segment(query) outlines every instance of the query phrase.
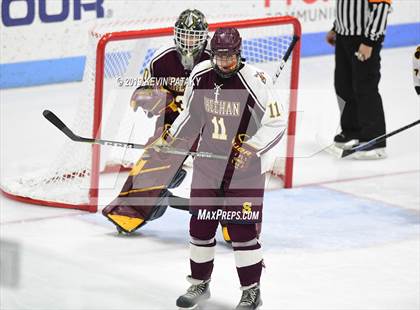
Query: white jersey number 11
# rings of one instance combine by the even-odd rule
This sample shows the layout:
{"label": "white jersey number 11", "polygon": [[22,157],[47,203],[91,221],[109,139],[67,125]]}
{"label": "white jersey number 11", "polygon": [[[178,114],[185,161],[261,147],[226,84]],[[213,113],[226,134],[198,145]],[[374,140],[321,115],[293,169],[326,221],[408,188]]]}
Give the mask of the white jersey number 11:
{"label": "white jersey number 11", "polygon": [[214,131],[212,135],[212,138],[218,140],[227,140],[226,128],[225,126],[223,117],[220,117],[218,120],[216,116],[215,115],[212,119],[212,122],[214,127]]}

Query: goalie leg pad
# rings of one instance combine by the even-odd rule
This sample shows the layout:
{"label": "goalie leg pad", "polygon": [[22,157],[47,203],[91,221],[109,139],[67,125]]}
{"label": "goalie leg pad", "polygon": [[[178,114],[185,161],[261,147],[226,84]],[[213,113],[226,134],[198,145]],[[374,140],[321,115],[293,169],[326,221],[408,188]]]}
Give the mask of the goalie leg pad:
{"label": "goalie leg pad", "polygon": [[169,184],[168,187],[170,189],[178,187],[183,181],[185,178],[187,173],[185,169],[180,168],[176,173],[175,175]]}
{"label": "goalie leg pad", "polygon": [[165,160],[155,157],[148,160],[140,159],[135,169],[133,169],[125,183],[118,197],[102,211],[103,215],[116,225],[118,230],[127,233],[131,233],[143,226],[148,222],[159,218],[166,212],[169,202],[169,198],[173,194],[166,188],[179,186],[185,177],[186,171],[180,168],[185,157],[169,156]]}
{"label": "goalie leg pad", "polygon": [[232,241],[228,231],[228,227],[224,224],[221,224],[222,228],[222,234],[225,241],[225,242],[230,243],[232,242],[230,241]]}
{"label": "goalie leg pad", "polygon": [[133,208],[130,206],[126,206],[116,205],[116,203],[120,203],[119,198],[116,198],[112,203],[102,210],[102,214],[107,218],[114,224],[117,226],[117,231],[122,231],[126,233],[131,233],[138,229],[146,223],[145,219]]}
{"label": "goalie leg pad", "polygon": [[168,206],[167,200],[166,198],[172,196],[171,192],[167,190],[163,190],[160,195],[159,199],[156,203],[156,204],[152,209],[148,216],[147,221],[151,221],[161,217],[166,211]]}
{"label": "goalie leg pad", "polygon": [[[131,233],[143,226],[148,222],[159,218],[166,212],[168,205],[167,197],[173,195],[167,190],[163,190],[157,200],[155,206],[131,206],[127,204],[128,202],[126,197],[117,197],[112,203],[102,210],[102,214],[117,226],[117,230],[127,233]],[[129,197],[128,199],[133,199],[133,197]]]}
{"label": "goalie leg pad", "polygon": [[191,210],[190,209],[189,207],[190,203],[190,200],[187,198],[180,197],[178,196],[172,195],[169,197],[169,201],[168,205],[173,208],[176,209],[187,211]]}
{"label": "goalie leg pad", "polygon": [[110,214],[108,217],[111,221],[117,225],[121,230],[125,232],[130,233],[139,228],[142,223],[144,223],[144,220],[139,218],[127,217],[129,216],[116,215]]}

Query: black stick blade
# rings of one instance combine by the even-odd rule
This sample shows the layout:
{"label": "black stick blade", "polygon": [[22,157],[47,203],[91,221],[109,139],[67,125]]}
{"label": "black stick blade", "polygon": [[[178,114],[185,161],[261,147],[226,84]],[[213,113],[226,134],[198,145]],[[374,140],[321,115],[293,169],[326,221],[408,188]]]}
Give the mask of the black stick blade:
{"label": "black stick blade", "polygon": [[375,138],[361,145],[353,147],[353,148],[348,150],[344,150],[341,156],[341,158],[347,157],[348,156],[354,153],[359,151],[363,151],[368,148],[373,146],[380,142],[381,142],[388,138],[408,129],[419,124],[420,124],[420,119],[418,120],[391,132]]}
{"label": "black stick blade", "polygon": [[74,134],[52,111],[51,110],[44,110],[43,112],[43,116],[50,122],[55,126],[67,136],[71,139],[75,141],[79,141],[79,137]]}
{"label": "black stick blade", "polygon": [[62,131],[64,128],[68,128],[67,127],[52,111],[48,110],[44,110],[43,112],[43,116],[49,121],[53,124],[60,130]]}

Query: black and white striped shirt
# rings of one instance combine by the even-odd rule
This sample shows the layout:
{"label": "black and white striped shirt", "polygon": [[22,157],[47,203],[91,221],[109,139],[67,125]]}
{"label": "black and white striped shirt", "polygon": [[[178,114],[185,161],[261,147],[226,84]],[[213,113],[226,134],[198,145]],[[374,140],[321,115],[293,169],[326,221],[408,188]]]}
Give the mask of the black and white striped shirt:
{"label": "black and white striped shirt", "polygon": [[353,36],[355,35],[364,37],[364,43],[371,45],[373,44],[384,36],[387,22],[387,18],[390,11],[391,0],[336,0],[336,14],[337,14],[333,29],[337,33],[346,36]]}

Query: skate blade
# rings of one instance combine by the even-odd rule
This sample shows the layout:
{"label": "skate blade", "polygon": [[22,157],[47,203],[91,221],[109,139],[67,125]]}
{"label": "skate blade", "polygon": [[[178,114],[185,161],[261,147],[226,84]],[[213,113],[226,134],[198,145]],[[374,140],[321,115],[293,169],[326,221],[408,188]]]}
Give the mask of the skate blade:
{"label": "skate blade", "polygon": [[199,305],[195,305],[195,306],[187,308],[183,308],[179,307],[178,310],[200,310]]}
{"label": "skate blade", "polygon": [[387,154],[384,148],[382,148],[380,149],[373,150],[367,151],[361,151],[357,152],[353,155],[353,159],[360,160],[376,160],[385,159],[387,158]]}
{"label": "skate blade", "polygon": [[185,308],[179,307],[178,310],[205,310],[205,309],[204,305],[200,305],[200,304],[201,303],[197,304],[191,307]]}
{"label": "skate blade", "polygon": [[[210,299],[210,295],[207,297],[206,297],[198,302],[197,304],[191,307],[187,308],[178,307],[179,310],[204,310],[209,309],[207,304],[206,302]],[[213,308],[209,307],[212,309],[215,309]]]}

